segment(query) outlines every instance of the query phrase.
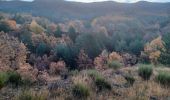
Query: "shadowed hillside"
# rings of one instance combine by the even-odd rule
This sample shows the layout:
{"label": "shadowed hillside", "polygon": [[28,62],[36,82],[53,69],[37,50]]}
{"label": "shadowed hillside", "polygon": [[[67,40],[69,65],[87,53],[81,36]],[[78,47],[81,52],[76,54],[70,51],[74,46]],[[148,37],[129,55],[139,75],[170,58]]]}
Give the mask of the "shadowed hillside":
{"label": "shadowed hillside", "polygon": [[0,11],[14,12],[12,13],[19,12],[30,13],[36,16],[40,16],[47,17],[53,20],[58,21],[63,21],[71,19],[91,19],[95,17],[106,15],[120,15],[135,16],[155,15],[153,16],[160,15],[167,15],[168,12],[169,14],[170,8],[170,3],[159,3],[143,2],[139,2],[132,4],[124,3],[120,3],[109,1],[104,2],[88,3],[71,2],[60,0],[36,0],[33,2],[13,1],[8,2],[4,1],[0,1]]}

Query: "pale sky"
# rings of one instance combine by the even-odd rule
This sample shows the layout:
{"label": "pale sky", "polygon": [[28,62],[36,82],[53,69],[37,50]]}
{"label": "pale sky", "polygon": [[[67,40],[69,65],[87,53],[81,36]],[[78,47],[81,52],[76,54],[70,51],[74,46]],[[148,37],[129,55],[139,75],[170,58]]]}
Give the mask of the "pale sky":
{"label": "pale sky", "polygon": [[[142,1],[144,0],[67,0],[65,1],[70,1],[83,2],[87,3],[91,2],[95,2],[108,1],[113,1],[120,2],[131,3],[141,1]],[[145,1],[154,2],[170,2],[170,0],[145,0]],[[25,1],[34,1],[32,0],[22,0]]]}
{"label": "pale sky", "polygon": [[[95,2],[108,1],[113,1],[122,2],[131,3],[141,1],[143,0],[68,0],[66,1],[71,1],[84,2]],[[144,1],[155,2],[170,2],[170,0],[146,0]]]}

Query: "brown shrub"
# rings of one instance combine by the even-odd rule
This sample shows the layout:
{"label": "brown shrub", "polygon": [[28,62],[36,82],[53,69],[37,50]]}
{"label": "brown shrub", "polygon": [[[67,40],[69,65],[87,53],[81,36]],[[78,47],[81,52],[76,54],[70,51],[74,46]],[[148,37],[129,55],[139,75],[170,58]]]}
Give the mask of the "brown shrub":
{"label": "brown shrub", "polygon": [[17,69],[24,65],[26,62],[25,63],[26,59],[26,56],[27,52],[26,48],[24,44],[19,42],[16,38],[12,37],[11,37],[5,33],[4,32],[0,32],[0,63],[1,63],[0,67],[4,67],[7,66],[7,68]]}
{"label": "brown shrub", "polygon": [[79,71],[81,69],[87,69],[92,68],[93,64],[92,65],[92,60],[89,58],[87,54],[85,54],[84,50],[80,50],[80,53],[79,53],[77,61]]}
{"label": "brown shrub", "polygon": [[122,58],[117,52],[113,52],[109,54],[109,58],[108,61],[117,61],[122,62]]}
{"label": "brown shrub", "polygon": [[94,64],[96,69],[102,70],[107,68],[108,55],[107,51],[104,50],[99,56],[94,59]]}
{"label": "brown shrub", "polygon": [[58,61],[57,63],[55,62],[51,62],[51,63],[49,67],[49,73],[55,75],[61,74],[65,69],[66,71],[66,65],[64,61]]}

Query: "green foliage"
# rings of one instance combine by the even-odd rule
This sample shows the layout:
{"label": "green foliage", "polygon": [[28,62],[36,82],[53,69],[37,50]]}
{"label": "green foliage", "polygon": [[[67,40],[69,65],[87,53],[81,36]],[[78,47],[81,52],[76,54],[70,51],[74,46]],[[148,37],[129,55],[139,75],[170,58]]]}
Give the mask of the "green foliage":
{"label": "green foliage", "polygon": [[87,73],[90,77],[94,78],[94,79],[98,77],[101,77],[100,73],[98,71],[94,70],[88,70]]}
{"label": "green foliage", "polygon": [[57,30],[54,32],[54,36],[57,37],[62,37],[62,32],[60,26],[57,26]]}
{"label": "green foliage", "polygon": [[92,77],[92,78],[95,82],[95,84],[99,91],[104,90],[104,89],[111,90],[111,86],[109,82],[104,79],[106,78],[103,78],[99,72],[95,70],[88,70],[88,72],[87,72],[90,77]]}
{"label": "green foliage", "polygon": [[22,91],[18,96],[17,96],[15,100],[47,100],[47,99],[46,95],[40,94],[37,93],[37,94],[27,90]]}
{"label": "green foliage", "polygon": [[145,80],[149,80],[153,72],[153,69],[151,65],[143,65],[139,66],[138,72],[139,76],[140,76]]}
{"label": "green foliage", "polygon": [[20,74],[16,72],[8,72],[8,78],[9,76],[8,82],[16,86],[20,85],[22,82],[22,80]]}
{"label": "green foliage", "polygon": [[0,74],[0,89],[5,86],[8,80],[8,77],[6,73],[2,72]]}
{"label": "green foliage", "polygon": [[100,77],[96,77],[95,82],[96,85],[99,91],[104,90],[102,89],[106,89],[111,90],[111,86],[109,82],[107,82],[104,78]]}
{"label": "green foliage", "polygon": [[74,76],[78,75],[79,73],[80,72],[76,69],[77,70],[71,70],[69,73],[69,75]]}
{"label": "green foliage", "polygon": [[132,53],[136,55],[140,55],[142,50],[143,50],[144,42],[143,44],[142,40],[136,39],[134,41],[129,44],[129,49],[130,53]]}
{"label": "green foliage", "polygon": [[137,55],[137,56],[140,55],[141,51],[143,50],[144,44],[142,37],[142,35],[137,33],[136,32],[132,34],[133,33],[116,32],[112,35],[111,40],[115,42],[112,42],[112,46],[113,46],[115,51],[121,52],[125,52]]}
{"label": "green foliage", "polygon": [[49,54],[50,50],[50,47],[46,44],[43,42],[41,44],[40,42],[36,49],[36,54],[39,56],[43,56],[45,54]]}
{"label": "green foliage", "polygon": [[110,68],[117,69],[121,67],[122,65],[120,62],[116,61],[112,61],[108,63],[108,65]]}
{"label": "green foliage", "polygon": [[33,46],[32,37],[32,33],[26,28],[28,27],[24,27],[24,28],[25,29],[21,30],[19,38],[20,42],[21,40],[23,44],[24,43],[28,49],[31,53],[35,53],[36,50],[34,44]]}
{"label": "green foliage", "polygon": [[73,89],[72,90],[73,97],[74,96],[78,98],[86,98],[90,95],[90,91],[88,87],[83,84],[77,83],[79,84],[74,85]]}
{"label": "green foliage", "polygon": [[12,31],[12,30],[6,21],[2,20],[1,22],[0,20],[0,33],[2,31],[7,32]]}
{"label": "green foliage", "polygon": [[33,97],[30,92],[27,92],[25,91],[23,92],[18,96],[16,100],[33,100]]}
{"label": "green foliage", "polygon": [[135,81],[135,78],[133,77],[134,76],[129,75],[125,76],[125,78],[127,82],[128,85],[133,85]]}
{"label": "green foliage", "polygon": [[75,27],[70,26],[72,27],[69,27],[69,36],[72,40],[74,43],[77,36],[76,31],[74,28]]}
{"label": "green foliage", "polygon": [[156,77],[156,81],[160,83],[165,86],[170,86],[170,73],[168,72],[160,72]]}
{"label": "green foliage", "polygon": [[19,14],[15,14],[13,18],[18,24],[23,24],[27,21],[26,20],[23,16]]}
{"label": "green foliage", "polygon": [[68,67],[71,67],[69,68],[74,69],[76,66],[76,61],[75,60],[77,51],[74,47],[64,44],[60,44],[56,45],[56,47],[54,48],[55,56],[56,56],[55,59],[57,60],[61,59],[65,61]]}
{"label": "green foliage", "polygon": [[100,42],[96,39],[95,35],[91,34],[87,33],[89,34],[82,34],[77,37],[76,42],[76,46],[78,49],[79,50],[83,49],[88,54],[90,58],[94,58],[98,56],[104,48],[103,46],[99,44]]}
{"label": "green foliage", "polygon": [[170,33],[166,33],[168,34],[164,34],[162,37],[163,42],[164,40],[164,46],[166,50],[161,52],[161,57],[160,55],[159,62],[160,62],[165,65],[170,65]]}

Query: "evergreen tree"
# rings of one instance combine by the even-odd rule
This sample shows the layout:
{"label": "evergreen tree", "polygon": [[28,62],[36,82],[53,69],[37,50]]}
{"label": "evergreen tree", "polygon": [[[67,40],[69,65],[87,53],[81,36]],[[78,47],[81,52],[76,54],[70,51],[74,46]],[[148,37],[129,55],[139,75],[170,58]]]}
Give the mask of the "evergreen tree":
{"label": "evergreen tree", "polygon": [[168,65],[170,65],[170,33],[166,33],[168,34],[164,34],[162,38],[164,42],[165,51],[162,51],[159,61],[163,64]]}
{"label": "evergreen tree", "polygon": [[57,37],[62,37],[62,32],[60,26],[57,26],[57,30],[54,32],[54,36]]}

